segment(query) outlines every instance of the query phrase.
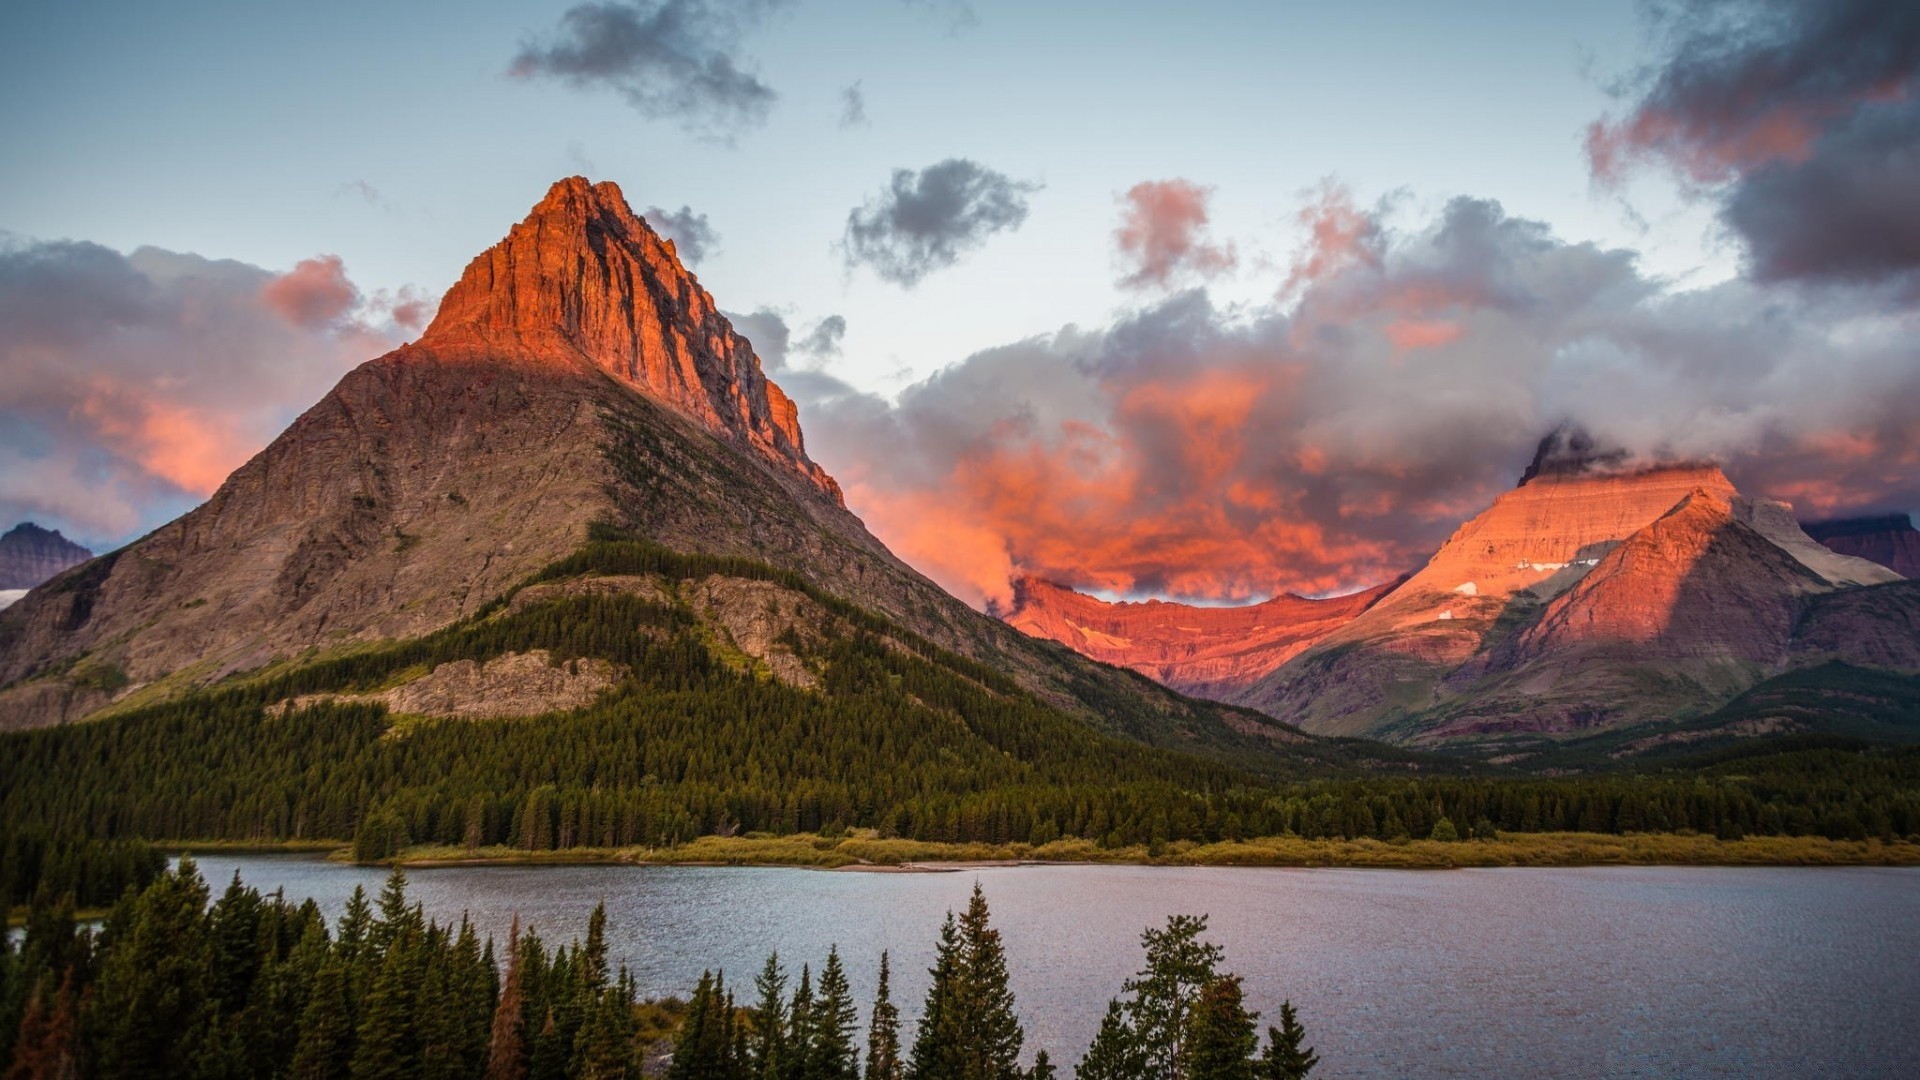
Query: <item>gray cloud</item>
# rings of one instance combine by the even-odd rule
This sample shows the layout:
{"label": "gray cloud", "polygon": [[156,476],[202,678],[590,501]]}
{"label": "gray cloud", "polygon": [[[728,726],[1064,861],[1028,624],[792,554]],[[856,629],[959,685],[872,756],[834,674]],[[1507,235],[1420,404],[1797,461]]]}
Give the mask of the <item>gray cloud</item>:
{"label": "gray cloud", "polygon": [[508,69],[518,78],[551,77],[577,89],[610,89],[620,93],[635,110],[647,119],[670,120],[696,136],[726,141],[744,129],[762,124],[778,95],[735,56],[746,31],[785,0],[610,0],[575,5],[563,14],[557,31],[546,40],[525,42]]}
{"label": "gray cloud", "polygon": [[1292,303],[1223,311],[1200,289],[1175,294],[1099,328],[1072,328],[982,351],[887,400],[827,379],[781,383],[800,403],[812,453],[842,481],[852,507],[898,552],[970,601],[1005,600],[1008,574],[1030,571],[1087,588],[1218,600],[1360,587],[1413,567],[1457,526],[1518,480],[1542,434],[1564,424],[1583,427],[1638,461],[1720,460],[1745,491],[1791,499],[1807,515],[1920,506],[1920,379],[1911,314],[1887,309],[1874,290],[1809,290],[1742,279],[1682,292],[1642,273],[1633,252],[1568,242],[1486,200],[1456,199],[1433,221],[1396,231],[1377,209],[1323,238],[1330,246],[1369,236],[1368,258],[1308,259]]}
{"label": "gray cloud", "polygon": [[716,249],[720,238],[704,213],[697,214],[688,206],[684,205],[677,211],[669,211],[657,206],[649,206],[643,216],[656,231],[673,242],[677,253],[684,264],[691,267],[697,265]]}
{"label": "gray cloud", "polygon": [[89,242],[0,242],[0,366],[9,376],[0,382],[0,524],[29,519],[60,527],[100,551],[164,521],[199,501],[355,364],[390,349],[409,328],[398,323],[422,316],[410,291],[367,299],[348,280],[337,258],[321,255],[282,275],[242,263],[143,247],[128,256]]}
{"label": "gray cloud", "polygon": [[847,325],[843,316],[831,315],[821,320],[807,336],[794,347],[818,360],[839,356]]}
{"label": "gray cloud", "polygon": [[1722,219],[1746,245],[1751,273],[1758,279],[1854,282],[1913,275],[1920,263],[1920,6],[1876,0],[1695,0],[1655,11],[1659,59],[1627,83],[1631,106],[1624,119],[1595,123],[1587,147],[1597,178],[1610,183],[1640,161],[1671,165],[1695,191],[1721,201]]}
{"label": "gray cloud", "polygon": [[845,129],[868,126],[865,95],[860,80],[857,81],[841,90],[841,111],[838,123],[840,128]]}
{"label": "gray cloud", "polygon": [[886,189],[849,213],[841,248],[847,267],[866,266],[882,279],[910,288],[929,273],[954,265],[963,254],[980,246],[995,233],[1018,229],[1028,215],[1027,196],[1041,188],[1035,183],[1018,181],[966,159],[954,157],[917,171],[896,168]]}

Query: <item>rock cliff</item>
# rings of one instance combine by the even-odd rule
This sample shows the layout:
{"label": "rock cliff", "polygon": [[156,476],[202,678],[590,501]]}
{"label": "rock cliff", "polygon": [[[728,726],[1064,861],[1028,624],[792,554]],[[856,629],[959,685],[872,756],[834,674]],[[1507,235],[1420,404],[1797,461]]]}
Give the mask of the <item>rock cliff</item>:
{"label": "rock cliff", "polygon": [[1205,607],[1159,601],[1110,603],[1046,581],[1024,577],[1014,583],[1014,603],[1005,621],[1028,634],[1057,641],[1095,659],[1134,670],[1185,693],[1226,700],[1368,609],[1398,583],[1390,583],[1345,596],[1318,600],[1285,594],[1253,606]]}

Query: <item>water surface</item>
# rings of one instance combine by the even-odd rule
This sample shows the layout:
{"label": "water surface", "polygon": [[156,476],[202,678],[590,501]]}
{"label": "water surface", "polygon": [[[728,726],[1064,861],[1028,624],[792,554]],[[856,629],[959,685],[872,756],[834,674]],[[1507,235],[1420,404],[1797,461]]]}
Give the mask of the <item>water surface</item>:
{"label": "water surface", "polygon": [[[585,867],[426,868],[410,872],[411,894],[440,920],[467,914],[502,940],[514,912],[551,942],[578,936],[595,901],[607,902],[611,956],[636,972],[644,994],[686,994],[705,966],[721,968],[743,988],[774,948],[793,966],[819,963],[837,942],[862,1002],[871,997],[880,949],[893,953],[896,1002],[916,1016],[940,919],[980,881],[1008,946],[1012,982],[1032,1050],[1045,1046],[1057,1061],[1077,1061],[1121,981],[1140,966],[1139,931],[1175,913],[1205,914],[1231,969],[1245,977],[1250,1006],[1274,1017],[1283,996],[1296,1002],[1329,1077],[1468,1076],[1920,1076],[1920,871],[1909,869],[1618,868],[1422,871],[1062,866],[1002,868],[944,874],[868,874],[772,868]],[[332,918],[357,884],[377,892],[385,874],[306,857],[202,856],[200,866],[217,890],[236,869],[249,885],[317,899]]]}

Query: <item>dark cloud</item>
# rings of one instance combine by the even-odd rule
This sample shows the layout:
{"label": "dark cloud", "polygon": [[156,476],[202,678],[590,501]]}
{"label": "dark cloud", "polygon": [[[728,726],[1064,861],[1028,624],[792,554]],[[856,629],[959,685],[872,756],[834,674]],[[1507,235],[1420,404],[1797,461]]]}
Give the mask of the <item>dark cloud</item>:
{"label": "dark cloud", "polygon": [[162,522],[197,502],[353,366],[396,345],[413,293],[364,299],[331,255],[308,260],[282,275],[249,265],[142,247],[128,256],[92,243],[0,243],[0,392],[0,522],[28,519],[57,525],[101,550]]}
{"label": "dark cloud", "polygon": [[1746,244],[1752,273],[1758,278],[1863,281],[1920,270],[1920,51],[1920,5],[1879,0],[1695,0],[1657,11],[1658,60],[1630,81],[1631,106],[1623,119],[1598,121],[1589,131],[1588,152],[1597,179],[1611,184],[1640,162],[1659,161],[1675,169],[1695,191],[1722,201],[1722,218]]}
{"label": "dark cloud", "polygon": [[963,254],[982,245],[994,233],[1017,229],[1028,217],[1027,197],[1041,185],[1016,180],[966,159],[948,159],[918,171],[895,169],[889,187],[849,214],[841,249],[848,268],[864,265],[883,279],[910,288],[930,272],[954,265]]}
{"label": "dark cloud", "polygon": [[762,123],[778,95],[736,57],[744,33],[785,0],[637,0],[626,3],[610,1],[578,4],[564,13],[557,31],[546,40],[525,42],[508,70],[518,78],[552,77],[578,89],[610,89],[620,93],[637,112],[649,119],[673,121],[694,135],[726,141],[741,130]]}
{"label": "dark cloud", "polygon": [[821,320],[807,336],[795,346],[796,350],[807,354],[817,359],[826,359],[839,355],[846,330],[846,320],[840,315],[830,315]]}
{"label": "dark cloud", "polygon": [[805,337],[795,342],[793,331],[780,312],[763,308],[750,313],[724,313],[736,330],[752,343],[764,369],[770,372],[781,372],[782,383],[798,374],[798,370],[789,366],[789,358],[798,354],[820,362],[839,355],[846,330],[846,320],[840,315],[830,315],[820,320]]}
{"label": "dark cloud", "polygon": [[869,126],[866,108],[866,101],[860,80],[856,81],[841,91],[841,112],[839,118],[839,128],[846,129]]}
{"label": "dark cloud", "polygon": [[1184,277],[1208,279],[1232,268],[1238,259],[1232,244],[1214,244],[1207,239],[1211,189],[1182,179],[1136,183],[1123,197],[1123,222],[1115,233],[1115,244],[1128,271],[1119,282],[1125,288],[1165,287]]}
{"label": "dark cloud", "polygon": [[677,254],[683,263],[689,267],[697,265],[716,249],[720,238],[704,213],[697,214],[688,206],[684,205],[677,211],[669,211],[657,206],[649,206],[643,216],[656,231],[674,243]]}
{"label": "dark cloud", "polygon": [[[1744,280],[1680,292],[1640,271],[1634,253],[1559,240],[1543,223],[1512,217],[1492,202],[1459,198],[1423,226],[1394,230],[1382,215],[1334,198],[1336,226],[1318,232],[1287,299],[1264,308],[1221,310],[1203,290],[1183,291],[1098,328],[1072,328],[982,351],[886,400],[834,381],[781,379],[800,406],[812,453],[843,482],[850,506],[902,555],[972,602],[1006,601],[1008,575],[1022,571],[1111,592],[1223,600],[1362,587],[1409,569],[1522,473],[1546,431],[1581,427],[1637,463],[1708,458],[1725,463],[1744,490],[1792,499],[1807,514],[1920,505],[1920,363],[1915,363],[1911,318],[1891,317],[1864,292],[1798,290]],[[1310,219],[1327,219],[1324,197]]]}

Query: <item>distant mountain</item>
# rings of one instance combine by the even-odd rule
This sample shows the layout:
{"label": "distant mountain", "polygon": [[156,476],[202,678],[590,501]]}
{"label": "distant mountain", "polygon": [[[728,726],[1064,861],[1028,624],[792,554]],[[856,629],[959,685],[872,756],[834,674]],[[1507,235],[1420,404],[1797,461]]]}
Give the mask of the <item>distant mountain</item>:
{"label": "distant mountain", "polygon": [[[562,180],[505,239],[470,263],[421,339],[360,366],[237,472],[205,504],[122,550],[69,571],[0,615],[0,726],[37,726],[178,697],[247,671],[285,671],[494,617],[530,581],[616,535],[678,553],[744,561],[735,577],[750,583],[776,571],[853,611],[831,625],[904,646],[909,639],[979,665],[1082,723],[1147,742],[1246,759],[1304,743],[1303,735],[1250,711],[1187,700],[1140,678],[1029,637],[969,608],[896,558],[843,505],[837,485],[806,455],[794,405],[763,372],[755,354],[663,239],[631,210],[615,185]],[[693,602],[715,656],[803,681],[822,678],[817,601],[793,583],[767,597],[721,573],[689,585],[641,573],[609,573],[581,564],[555,603],[588,604],[610,590],[654,603],[664,588],[675,606]],[[486,652],[412,672],[390,707],[436,716],[572,708],[619,684],[617,672],[590,664],[561,678],[532,660]]]}
{"label": "distant mountain", "polygon": [[1920,577],[1920,530],[1915,529],[1908,514],[1891,515],[1812,522],[1804,526],[1808,535],[1836,552],[1869,560],[1891,569],[1907,578]]}
{"label": "distant mountain", "polygon": [[22,522],[0,536],[0,590],[24,590],[36,587],[65,569],[92,558],[92,551],[68,540],[57,530],[48,530],[30,522]]}
{"label": "distant mountain", "polygon": [[1390,583],[1345,596],[1318,600],[1285,594],[1251,606],[1205,607],[1159,601],[1109,603],[1039,579],[1023,578],[1014,582],[1014,603],[1004,618],[1009,624],[1029,634],[1057,641],[1090,657],[1137,671],[1186,694],[1227,700],[1371,607],[1399,583]]}
{"label": "distant mountain", "polygon": [[[1785,503],[1742,497],[1716,467],[1696,466],[1618,473],[1549,470],[1537,473],[1459,529],[1419,572],[1379,603],[1235,699],[1317,732],[1367,735],[1414,743],[1493,740],[1512,735],[1572,735],[1709,712],[1770,674],[1809,660],[1816,650],[1804,636],[1804,621],[1826,595],[1899,581],[1884,567],[1826,550],[1799,531]],[[1847,659],[1872,652],[1877,631],[1861,619],[1841,619],[1821,655]]]}

